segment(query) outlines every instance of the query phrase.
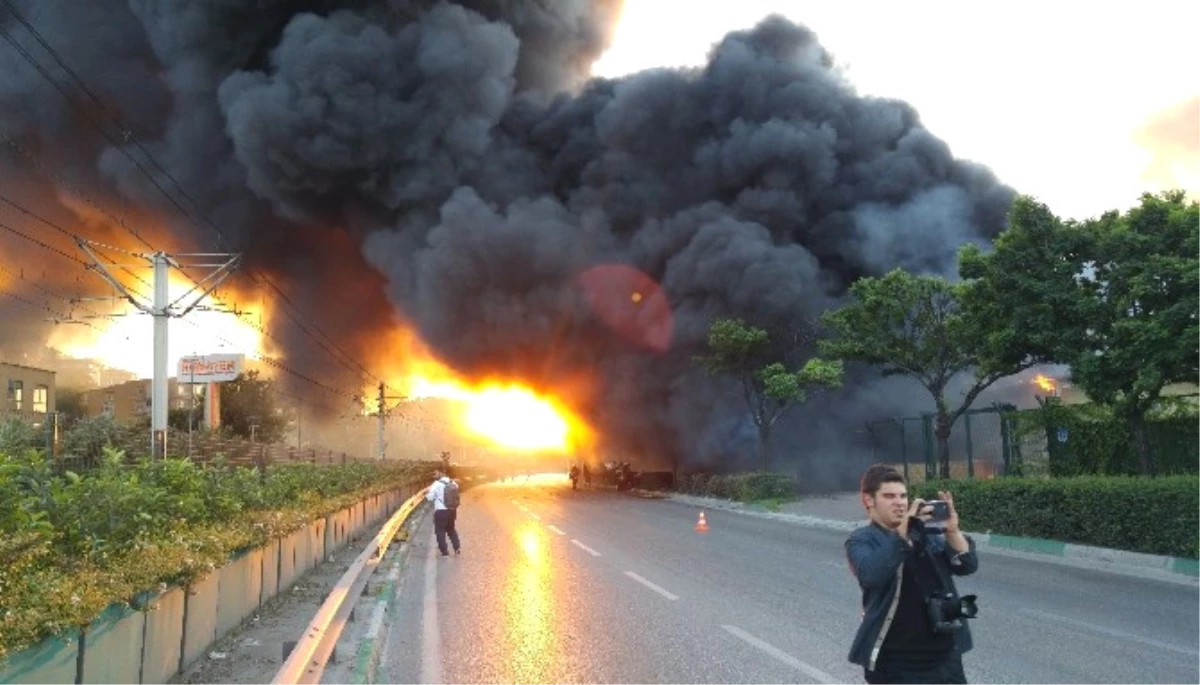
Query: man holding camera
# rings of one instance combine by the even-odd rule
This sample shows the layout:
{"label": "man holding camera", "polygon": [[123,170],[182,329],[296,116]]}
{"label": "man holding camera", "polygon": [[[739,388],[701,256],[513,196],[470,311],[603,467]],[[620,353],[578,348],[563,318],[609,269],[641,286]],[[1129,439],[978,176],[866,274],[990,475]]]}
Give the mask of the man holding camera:
{"label": "man holding camera", "polygon": [[850,650],[849,661],[863,666],[867,683],[966,683],[961,655],[973,648],[967,620],[976,614],[974,595],[959,597],[951,576],[973,574],[979,566],[974,541],[962,533],[950,492],[939,492],[939,501],[908,500],[905,478],[891,466],[874,465],[864,473],[859,492],[871,523],[852,532],[845,544],[849,565],[863,592],[863,619]]}

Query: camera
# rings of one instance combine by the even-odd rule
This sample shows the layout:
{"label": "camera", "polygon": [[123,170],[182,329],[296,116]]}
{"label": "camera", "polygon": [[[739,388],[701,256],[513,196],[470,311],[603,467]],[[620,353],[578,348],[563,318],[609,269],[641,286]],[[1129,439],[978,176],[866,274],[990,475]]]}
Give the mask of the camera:
{"label": "camera", "polygon": [[926,603],[929,619],[934,632],[940,634],[948,634],[956,632],[963,627],[963,620],[976,618],[978,611],[976,600],[976,595],[965,595],[961,597],[955,597],[953,593],[945,592],[938,592],[927,598]]}
{"label": "camera", "polygon": [[936,521],[943,521],[948,520],[950,515],[948,502],[940,500],[931,500],[924,503],[931,508],[931,520]]}

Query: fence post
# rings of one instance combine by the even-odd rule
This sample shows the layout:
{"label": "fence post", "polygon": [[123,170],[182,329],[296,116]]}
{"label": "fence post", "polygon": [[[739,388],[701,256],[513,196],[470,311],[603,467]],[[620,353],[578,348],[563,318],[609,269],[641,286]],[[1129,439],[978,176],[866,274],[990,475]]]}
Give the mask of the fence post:
{"label": "fence post", "polygon": [[974,478],[973,455],[973,449],[971,423],[971,410],[968,409],[964,414],[966,437],[966,450],[967,456],[968,478]]}
{"label": "fence post", "polygon": [[906,482],[909,482],[909,466],[906,435],[906,420],[902,417],[897,419],[901,429],[901,443],[902,451],[903,475]]}
{"label": "fence post", "polygon": [[922,420],[925,457],[925,481],[931,480],[931,473],[933,474],[932,479],[936,479],[938,474],[936,462],[933,450],[932,420],[933,414],[926,413],[922,415]]}
{"label": "fence post", "polygon": [[1000,455],[1004,460],[1004,475],[1012,475],[1013,463],[1012,455],[1013,443],[1012,437],[1009,437],[1008,414],[1003,411],[997,410],[1000,415]]}

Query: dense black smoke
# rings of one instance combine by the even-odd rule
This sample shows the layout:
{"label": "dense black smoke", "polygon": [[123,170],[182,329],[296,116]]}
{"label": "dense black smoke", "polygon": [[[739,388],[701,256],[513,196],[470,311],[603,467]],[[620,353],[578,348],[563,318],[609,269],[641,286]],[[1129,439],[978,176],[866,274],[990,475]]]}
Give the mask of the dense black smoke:
{"label": "dense black smoke", "polygon": [[[619,1],[275,2],[148,0],[76,3],[29,0],[15,3],[71,66],[125,118],[167,170],[259,265],[277,271],[330,333],[354,350],[388,322],[376,306],[350,307],[332,292],[364,257],[385,279],[369,278],[447,362],[470,374],[510,374],[550,389],[584,375],[595,381],[578,402],[613,447],[660,462],[717,463],[753,443],[738,397],[728,397],[691,362],[715,316],[734,315],[798,338],[810,350],[812,321],[841,297],[852,279],[896,267],[951,275],[962,243],[987,241],[1002,229],[1012,192],[982,166],[955,159],[906,102],[858,96],[811,30],[776,17],[722,39],[699,69],[654,70],[615,80],[586,78],[589,65],[604,48],[620,11]],[[160,194],[115,145],[100,138],[19,56],[0,43],[0,127],[26,140],[86,184],[146,206],[169,210]],[[674,338],[666,351],[647,350],[610,331],[579,295],[578,278],[589,267],[613,263],[633,266],[657,280],[671,306]],[[866,410],[897,404],[863,394],[865,376],[834,398],[797,414],[793,436],[838,435],[838,426],[860,425]],[[1,10],[0,25],[24,46],[33,41]],[[192,241],[213,240],[192,222],[173,219]]]}

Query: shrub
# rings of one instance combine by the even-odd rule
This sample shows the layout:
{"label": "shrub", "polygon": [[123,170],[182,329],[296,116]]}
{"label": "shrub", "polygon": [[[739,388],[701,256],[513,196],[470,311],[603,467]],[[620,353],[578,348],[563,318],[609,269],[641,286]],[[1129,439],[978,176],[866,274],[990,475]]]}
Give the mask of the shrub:
{"label": "shrub", "polygon": [[715,475],[703,473],[695,473],[681,477],[676,490],[686,494],[744,501],[749,501],[769,499],[793,499],[797,491],[797,482],[793,477],[767,472],[753,472],[731,475]]}
{"label": "shrub", "polygon": [[912,488],[916,497],[933,498],[938,490],[951,490],[964,529],[1027,537],[1031,537],[1155,554],[1194,558],[1198,556],[1198,531],[1200,527],[1200,478],[1194,475],[1152,478],[1121,476],[1084,476],[1051,479],[1021,478],[946,481],[923,483]]}
{"label": "shrub", "polygon": [[394,489],[424,475],[426,463],[357,463],[344,465],[284,464],[264,469],[231,468],[219,461],[204,465],[178,459],[128,461],[122,452],[102,446],[98,465],[84,473],[55,473],[45,455],[33,449],[14,454],[0,453],[0,618],[0,657],[63,629],[86,625],[112,602],[130,602],[139,593],[165,583],[186,583],[225,563],[233,552],[287,533],[366,496]]}
{"label": "shrub", "polygon": [[767,499],[790,499],[795,497],[797,489],[797,483],[794,478],[780,474],[765,472],[753,472],[734,475],[732,488],[733,498],[743,502]]}
{"label": "shrub", "polygon": [[[1096,405],[1067,405],[1051,402],[1040,408],[1016,413],[1018,431],[1022,434],[1044,434],[1048,451],[1050,474],[1055,476],[1096,475],[1134,475],[1140,472],[1134,439],[1127,423],[1113,415],[1107,408]],[[1161,474],[1191,474],[1200,471],[1200,423],[1197,419],[1195,406],[1176,401],[1166,403],[1147,416],[1146,431],[1156,469]]]}

